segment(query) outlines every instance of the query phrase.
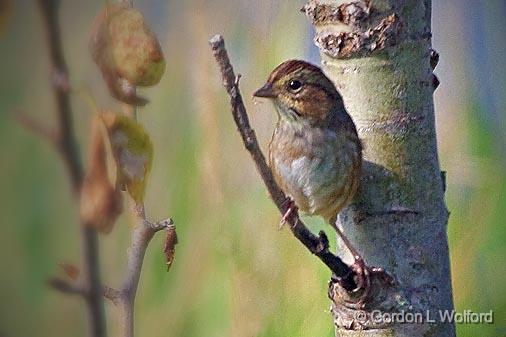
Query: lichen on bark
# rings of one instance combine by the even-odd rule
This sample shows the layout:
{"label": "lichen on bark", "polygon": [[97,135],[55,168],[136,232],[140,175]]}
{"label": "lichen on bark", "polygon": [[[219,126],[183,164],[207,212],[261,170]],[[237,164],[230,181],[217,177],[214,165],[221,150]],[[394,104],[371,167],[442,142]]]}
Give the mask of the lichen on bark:
{"label": "lichen on bark", "polygon": [[[303,10],[316,28],[315,43],[320,48],[323,69],[334,82],[342,95],[347,109],[356,124],[364,146],[365,166],[360,190],[354,202],[339,215],[341,228],[363,256],[367,264],[383,268],[396,280],[391,284],[373,277],[373,288],[364,308],[356,308],[345,301],[347,293],[331,281],[329,290],[337,336],[455,336],[454,325],[445,323],[378,323],[370,315],[375,309],[384,312],[430,312],[433,319],[439,317],[439,310],[453,310],[446,228],[449,215],[444,202],[444,191],[437,152],[433,98],[434,82],[431,64],[431,0],[380,0],[372,1],[310,0]],[[351,256],[345,256],[345,261],[351,262]],[[365,319],[356,319],[364,314]],[[341,252],[346,253],[338,243]]]}

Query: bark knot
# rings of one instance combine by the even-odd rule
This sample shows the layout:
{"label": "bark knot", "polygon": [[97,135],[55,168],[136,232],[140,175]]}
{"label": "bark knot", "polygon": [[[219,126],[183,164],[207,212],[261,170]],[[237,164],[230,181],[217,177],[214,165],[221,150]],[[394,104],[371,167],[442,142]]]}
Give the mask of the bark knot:
{"label": "bark knot", "polygon": [[371,1],[367,0],[363,1],[355,1],[339,5],[329,4],[321,4],[316,1],[309,1],[301,10],[311,21],[315,25],[322,25],[340,22],[357,28],[360,27],[362,22],[368,19],[371,13]]}
{"label": "bark knot", "polygon": [[405,309],[408,310],[407,305],[401,305],[401,303],[408,303],[404,295],[399,292],[397,281],[384,272],[373,272],[371,275],[371,290],[368,294],[363,304],[357,305],[356,301],[360,296],[359,292],[355,293],[344,290],[339,284],[332,280],[329,283],[328,295],[332,302],[331,306],[331,310],[336,327],[349,330],[385,329],[393,323],[375,320],[374,314],[379,311],[383,312],[387,312]]}
{"label": "bark knot", "polygon": [[402,38],[403,24],[399,16],[395,12],[382,19],[378,25],[363,32],[359,31],[333,33],[335,32],[321,32],[315,38],[315,44],[326,54],[334,58],[345,59],[355,57],[369,56],[373,53],[398,44]]}

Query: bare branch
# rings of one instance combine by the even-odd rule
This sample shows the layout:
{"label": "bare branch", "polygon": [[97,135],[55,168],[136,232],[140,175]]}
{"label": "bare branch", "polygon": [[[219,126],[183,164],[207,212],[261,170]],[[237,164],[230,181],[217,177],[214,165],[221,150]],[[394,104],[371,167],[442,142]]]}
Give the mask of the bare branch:
{"label": "bare branch", "polygon": [[44,125],[39,121],[30,116],[23,113],[19,112],[16,117],[17,121],[26,129],[30,131],[34,134],[43,138],[47,140],[58,149],[57,138],[58,140],[57,132],[49,127]]}
{"label": "bare branch", "polygon": [[73,128],[72,117],[72,113],[67,86],[60,83],[68,83],[68,74],[67,67],[63,53],[63,49],[61,39],[61,34],[58,19],[59,2],[55,0],[38,0],[39,6],[45,26],[50,55],[51,69],[52,77],[51,81],[53,88],[54,97],[57,105],[58,139],[61,149],[63,158],[67,165],[71,178],[73,188],[76,193],[79,191],[83,176],[83,168],[81,162]]}
{"label": "bare branch", "polygon": [[[46,36],[49,49],[52,78],[51,80],[56,106],[57,124],[58,122],[56,143],[68,170],[74,195],[77,199],[79,195],[84,176],[84,172],[73,127],[71,103],[70,105],[68,73],[63,51],[60,28],[58,18],[59,0],[38,0],[39,7],[46,32]],[[81,236],[83,243],[83,266],[82,270],[83,286],[86,294],[85,298],[88,310],[90,336],[97,337],[106,336],[105,318],[100,277],[99,273],[98,242],[97,234],[92,227],[81,223]]]}
{"label": "bare branch", "polygon": [[[249,152],[266,186],[273,201],[281,214],[286,214],[289,203],[288,199],[279,187],[274,180],[271,170],[267,164],[259,145],[254,131],[250,125],[248,116],[238,86],[239,77],[236,77],[228,56],[223,39],[220,35],[216,35],[209,41],[215,58],[220,68],[224,87],[229,95],[232,112],[233,117],[243,141],[244,145]],[[292,212],[286,219],[293,234],[308,250],[319,258],[334,274],[345,289],[351,291],[356,288],[356,284],[354,280],[355,272],[337,256],[330,252],[328,240],[324,232],[321,231],[318,236],[314,235],[305,225],[299,217],[297,212]]]}
{"label": "bare branch", "polygon": [[120,311],[120,318],[122,330],[122,336],[127,337],[134,337],[134,303],[141,273],[144,256],[148,246],[155,233],[164,229],[169,230],[174,230],[174,224],[171,218],[166,219],[153,223],[146,219],[144,205],[139,204],[132,207],[132,213],[135,217],[135,227],[132,233],[131,243],[128,252],[126,272],[121,290],[116,290],[106,287],[103,295],[117,305]]}
{"label": "bare branch", "polygon": [[48,285],[55,290],[59,291],[65,294],[73,295],[77,295],[85,297],[87,296],[85,289],[79,286],[74,282],[70,282],[66,280],[64,280],[60,278],[53,278],[49,280],[48,281]]}

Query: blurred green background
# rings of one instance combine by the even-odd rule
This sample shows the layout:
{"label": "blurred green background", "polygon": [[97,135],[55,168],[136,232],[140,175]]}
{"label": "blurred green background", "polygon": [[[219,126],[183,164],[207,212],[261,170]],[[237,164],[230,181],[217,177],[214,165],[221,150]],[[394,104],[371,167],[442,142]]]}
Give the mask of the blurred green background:
{"label": "blurred green background", "polygon": [[[139,336],[235,336],[334,336],[326,290],[329,272],[284,230],[277,231],[278,215],[236,133],[207,41],[216,32],[224,35],[236,70],[243,74],[242,87],[245,97],[263,82],[271,69],[286,58],[306,58],[318,64],[318,52],[312,43],[313,32],[306,18],[298,11],[304,1],[282,0],[188,1],[136,0],[136,4],[159,37],[168,62],[167,72],[158,87],[142,91],[152,102],[139,112],[139,119],[148,129],[155,145],[155,158],[145,206],[151,219],[174,217],[180,238],[172,271],[166,273],[162,252],[162,234],[155,237],[147,253],[137,299],[136,330]],[[502,0],[433,0],[433,42],[442,57],[436,71],[442,83],[435,94],[438,141],[442,167],[447,173],[447,201],[451,214],[449,228],[454,294],[457,310],[495,311],[495,325],[458,325],[459,336],[506,336],[506,192],[506,72],[505,68],[506,2]],[[47,289],[45,280],[60,273],[58,262],[79,263],[80,249],[74,204],[62,162],[50,146],[16,124],[15,115],[20,110],[51,126],[54,121],[54,106],[50,88],[46,45],[35,1],[15,0],[0,34],[0,197],[2,230],[0,236],[0,336],[86,336],[84,303]],[[62,1],[61,19],[65,49],[74,89],[89,88],[101,106],[116,109],[121,107],[109,97],[100,75],[87,50],[89,27],[104,1]],[[111,234],[100,238],[103,278],[110,286],[117,286],[122,278],[130,227],[128,216],[124,214]],[[268,142],[275,118],[270,106],[245,100],[262,145]],[[86,103],[76,95],[73,102],[77,131],[85,154],[91,112]],[[117,335],[115,309],[107,302],[110,336]],[[324,228],[320,220],[310,219],[312,229]]]}

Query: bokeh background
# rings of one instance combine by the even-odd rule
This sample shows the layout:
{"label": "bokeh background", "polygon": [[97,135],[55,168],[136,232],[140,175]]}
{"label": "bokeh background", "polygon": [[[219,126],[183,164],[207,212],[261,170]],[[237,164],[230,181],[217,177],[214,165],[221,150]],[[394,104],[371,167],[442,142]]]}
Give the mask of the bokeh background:
{"label": "bokeh background", "polygon": [[[236,70],[243,74],[242,89],[246,97],[263,82],[271,69],[286,58],[303,58],[319,63],[318,51],[312,42],[313,33],[307,20],[298,10],[304,2],[289,0],[185,0],[135,0],[136,6],[143,12],[161,41],[169,65],[159,86],[141,92],[152,100],[138,115],[151,134],[156,152],[146,200],[148,216],[153,219],[171,216],[176,222],[180,239],[173,268],[167,274],[161,250],[162,234],[154,238],[147,253],[138,294],[136,330],[139,336],[235,336],[334,336],[326,295],[328,271],[285,231],[277,231],[279,217],[238,138],[207,42],[214,33],[224,34]],[[438,142],[442,168],[447,171],[447,201],[451,214],[449,228],[454,294],[457,310],[495,311],[495,325],[458,325],[459,336],[506,336],[506,327],[506,143],[506,20],[506,2],[502,0],[433,0],[433,42],[441,57],[436,71],[442,83],[435,93]],[[44,284],[49,277],[60,274],[58,262],[78,263],[80,254],[76,210],[62,163],[50,145],[17,125],[14,115],[20,110],[50,125],[54,123],[54,106],[50,89],[47,52],[40,18],[35,1],[15,0],[0,21],[0,208],[0,336],[86,336],[84,303],[49,290]],[[105,3],[100,0],[86,1],[62,0],[61,22],[73,89],[90,92],[103,108],[121,109],[109,96],[99,73],[87,51],[89,28],[95,14]],[[110,235],[100,238],[103,279],[112,286],[118,285],[123,275],[130,228],[129,219],[125,214]],[[263,146],[267,144],[275,118],[269,106],[245,100]],[[73,104],[79,140],[85,151],[91,113],[88,104],[75,94]],[[112,336],[117,335],[115,309],[107,303],[108,328]],[[310,220],[313,229],[325,228],[319,220]]]}

